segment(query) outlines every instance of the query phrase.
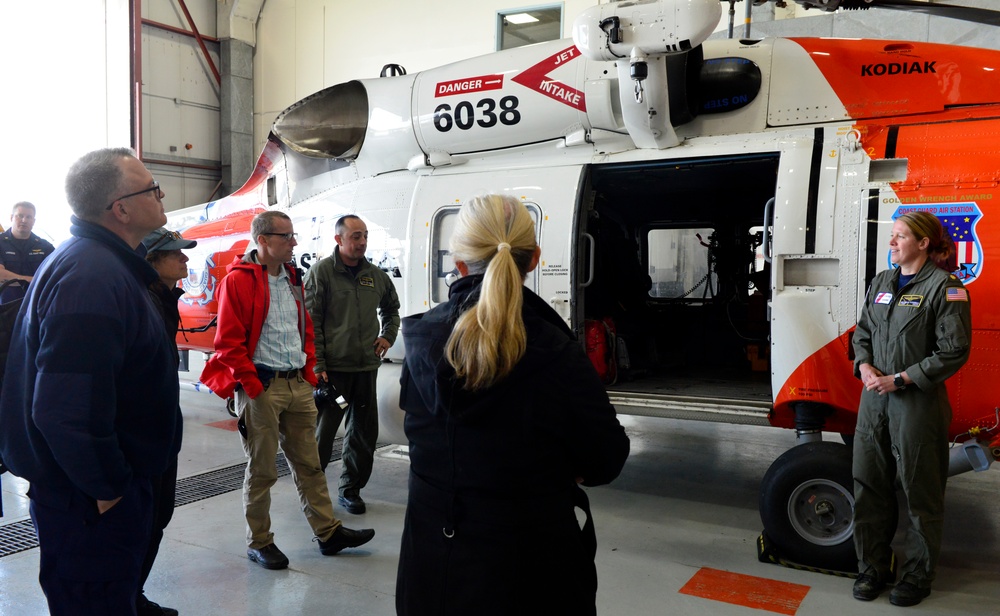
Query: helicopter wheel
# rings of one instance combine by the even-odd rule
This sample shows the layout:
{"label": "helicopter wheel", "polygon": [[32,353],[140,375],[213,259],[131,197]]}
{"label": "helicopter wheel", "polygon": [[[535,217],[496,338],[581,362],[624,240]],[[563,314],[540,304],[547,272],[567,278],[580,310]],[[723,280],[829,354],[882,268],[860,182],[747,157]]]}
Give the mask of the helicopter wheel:
{"label": "helicopter wheel", "polygon": [[797,446],[786,452],[773,463],[762,480],[760,492],[760,513],[766,534],[782,558],[801,565],[843,572],[857,572],[857,560],[853,541],[854,523],[854,505],[851,449],[845,445],[831,442],[814,442]]}

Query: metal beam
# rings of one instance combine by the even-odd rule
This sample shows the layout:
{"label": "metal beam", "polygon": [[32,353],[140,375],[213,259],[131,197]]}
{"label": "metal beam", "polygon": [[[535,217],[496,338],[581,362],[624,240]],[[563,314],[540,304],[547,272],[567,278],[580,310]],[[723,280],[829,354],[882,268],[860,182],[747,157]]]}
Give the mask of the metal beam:
{"label": "metal beam", "polygon": [[130,105],[132,122],[131,129],[131,146],[141,160],[142,154],[142,78],[141,0],[130,0],[129,4],[130,10],[130,29],[131,63],[130,71],[131,81],[130,91],[131,95]]}
{"label": "metal beam", "polygon": [[205,44],[205,40],[199,32],[195,23],[186,5],[185,0],[177,0],[199,45],[206,60],[215,78],[217,83],[221,84],[221,76]]}
{"label": "metal beam", "polygon": [[[185,29],[152,20],[144,17],[141,22],[144,25],[154,28],[193,38],[197,38],[196,33]],[[219,44],[219,39],[215,37],[204,35],[200,35],[204,40]]]}

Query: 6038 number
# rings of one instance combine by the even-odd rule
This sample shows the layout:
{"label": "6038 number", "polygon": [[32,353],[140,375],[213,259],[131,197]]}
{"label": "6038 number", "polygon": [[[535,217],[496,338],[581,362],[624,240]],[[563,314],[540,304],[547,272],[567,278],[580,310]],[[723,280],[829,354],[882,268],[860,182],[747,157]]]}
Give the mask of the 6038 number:
{"label": "6038 number", "polygon": [[475,125],[485,128],[495,127],[498,123],[509,126],[519,123],[521,116],[517,108],[519,102],[517,96],[507,96],[499,99],[499,109],[497,101],[488,98],[480,100],[474,107],[471,101],[462,101],[455,106],[453,113],[451,104],[440,104],[435,109],[433,121],[436,129],[441,132],[448,132],[454,127],[463,130],[469,130]]}

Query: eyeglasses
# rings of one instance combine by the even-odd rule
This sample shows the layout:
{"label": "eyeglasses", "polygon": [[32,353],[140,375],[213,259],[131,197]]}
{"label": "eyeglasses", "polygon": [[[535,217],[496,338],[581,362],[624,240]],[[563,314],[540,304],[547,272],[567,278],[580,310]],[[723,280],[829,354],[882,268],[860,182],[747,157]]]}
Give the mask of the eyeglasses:
{"label": "eyeglasses", "polygon": [[298,234],[291,232],[287,233],[265,232],[266,233],[261,233],[261,235],[281,237],[287,241],[297,240]]}
{"label": "eyeglasses", "polygon": [[156,191],[156,196],[157,200],[162,199],[160,188],[158,181],[153,181],[153,185],[145,189],[122,196],[112,201],[105,209],[110,210],[116,202],[135,196],[137,196],[149,192]]}
{"label": "eyeglasses", "polygon": [[147,249],[147,253],[155,251],[161,246],[171,241],[182,240],[184,239],[180,233],[175,231],[169,231],[165,233],[150,246]]}

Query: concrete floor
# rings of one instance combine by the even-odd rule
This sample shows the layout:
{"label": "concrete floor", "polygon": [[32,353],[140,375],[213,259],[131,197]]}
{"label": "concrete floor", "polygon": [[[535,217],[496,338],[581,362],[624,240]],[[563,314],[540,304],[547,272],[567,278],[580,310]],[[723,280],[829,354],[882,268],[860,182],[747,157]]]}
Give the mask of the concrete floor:
{"label": "concrete floor", "polygon": [[[851,580],[757,562],[755,542],[762,528],[757,511],[758,485],[770,462],[793,442],[791,432],[768,428],[622,417],[632,441],[632,454],[621,476],[612,485],[588,489],[598,532],[599,612],[607,615],[688,614],[897,614],[900,608],[889,605],[887,594],[869,604],[851,598]],[[378,452],[371,482],[364,492],[369,512],[358,517],[335,508],[349,528],[376,528],[375,540],[362,548],[333,557],[321,557],[301,512],[290,477],[280,478],[272,493],[272,518],[278,546],[288,555],[292,565],[285,571],[268,571],[246,560],[240,490],[177,507],[146,589],[148,597],[188,615],[392,615],[399,541],[406,499],[407,460],[391,446]],[[953,478],[949,484],[946,532],[938,580],[930,597],[908,612],[931,614],[1000,614],[1000,506],[1000,473],[996,470]],[[244,462],[237,434],[212,424],[230,419],[216,397],[184,390],[185,435],[180,460],[181,478]],[[32,616],[46,614],[46,604],[37,583],[38,549],[32,549],[0,558],[0,616]],[[26,484],[7,474],[3,478],[4,525],[27,518]],[[777,600],[754,604],[764,590],[776,592]],[[340,467],[336,462],[330,466],[333,492]]]}

